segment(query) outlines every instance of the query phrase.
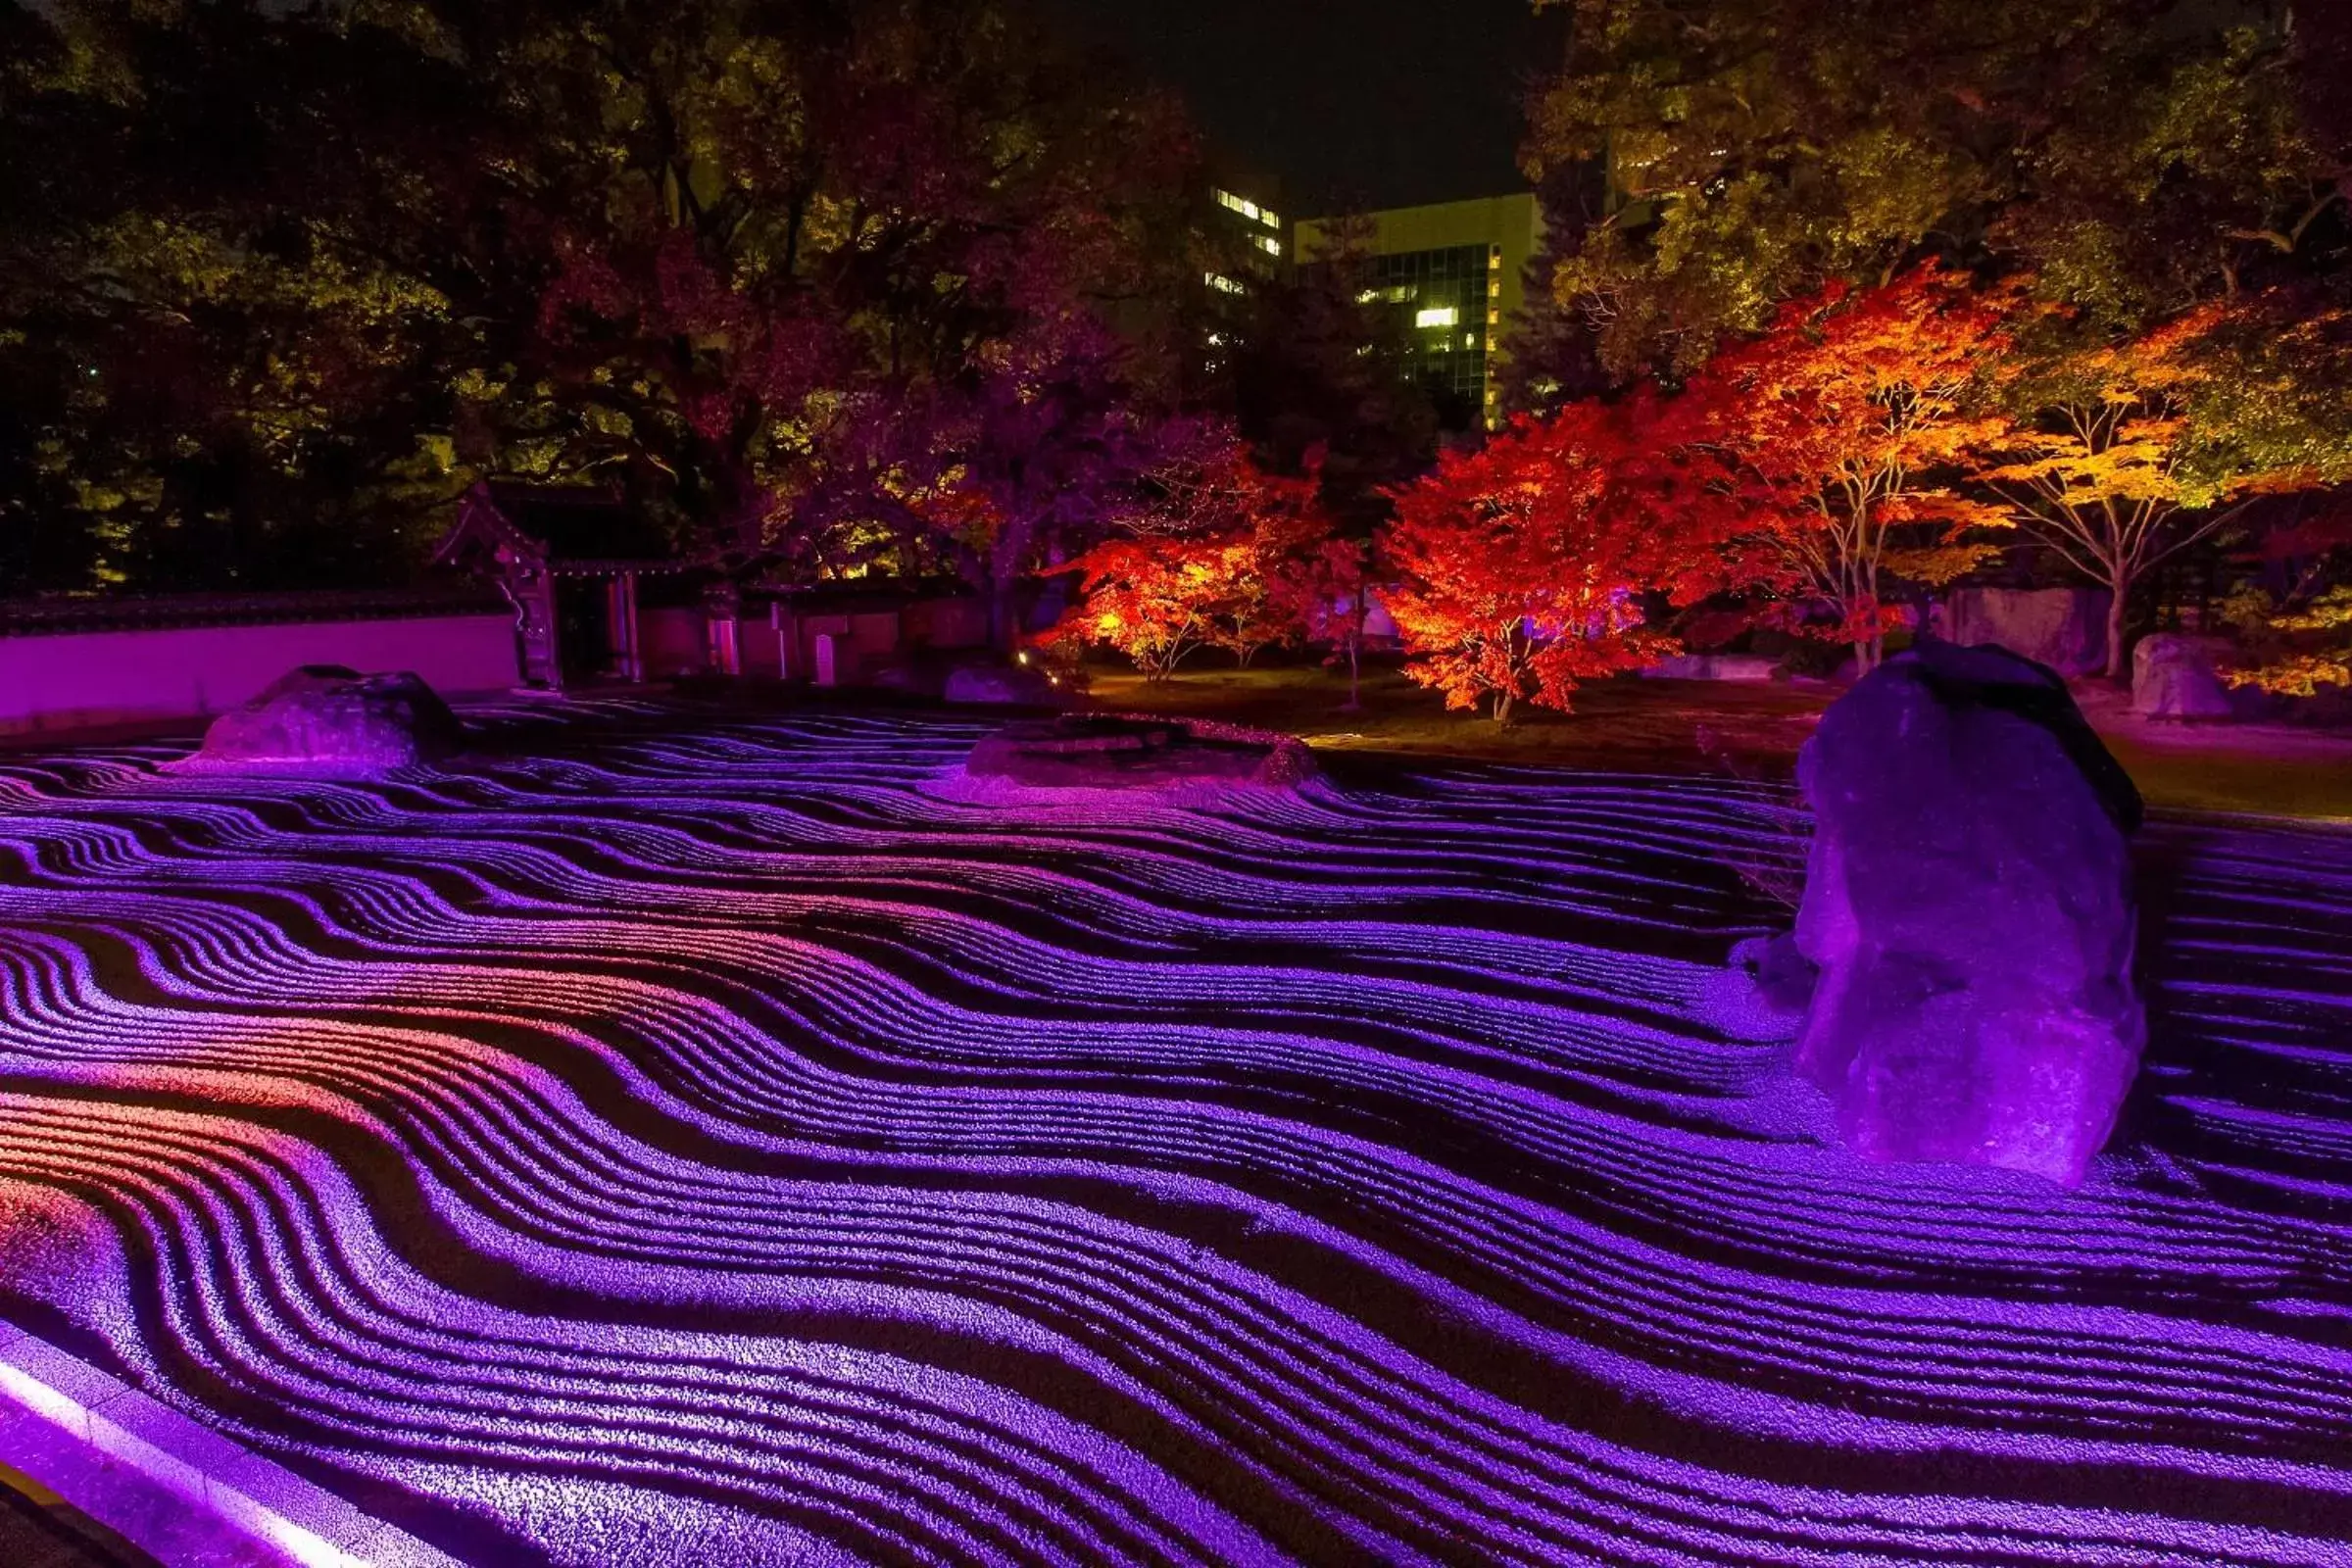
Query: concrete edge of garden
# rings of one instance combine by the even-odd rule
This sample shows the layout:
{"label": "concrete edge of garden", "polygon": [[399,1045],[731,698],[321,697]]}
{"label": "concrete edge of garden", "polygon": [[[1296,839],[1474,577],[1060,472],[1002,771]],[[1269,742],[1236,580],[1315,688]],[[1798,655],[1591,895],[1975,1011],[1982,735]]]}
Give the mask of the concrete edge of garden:
{"label": "concrete edge of garden", "polygon": [[[154,1485],[306,1568],[465,1568],[458,1560],[385,1523],[22,1328],[0,1319],[0,1394]],[[105,1509],[74,1499],[85,1512],[105,1523]]]}

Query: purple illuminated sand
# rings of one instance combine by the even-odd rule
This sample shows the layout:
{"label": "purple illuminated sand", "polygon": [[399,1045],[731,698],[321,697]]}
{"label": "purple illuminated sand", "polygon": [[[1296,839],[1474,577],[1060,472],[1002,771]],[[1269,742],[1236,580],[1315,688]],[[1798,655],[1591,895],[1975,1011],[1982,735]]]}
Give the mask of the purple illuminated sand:
{"label": "purple illuminated sand", "polygon": [[1825,1135],[1774,1044],[1732,1036],[1706,1010],[1727,943],[1754,929],[1723,862],[1761,844],[1749,786],[1502,768],[1435,770],[1375,787],[1237,790],[1206,810],[1150,793],[979,806],[934,793],[992,725],[831,710],[766,720],[638,702],[470,713],[499,743],[464,768],[377,783],[157,775],[164,747],[0,760],[0,1310],[471,1563],[628,1568],[869,1563],[1847,1565],[2341,1565],[2352,1494],[2352,839],[2158,824],[2181,888],[2156,962],[2166,1010],[2144,1137],[2102,1157],[2078,1191],[1999,1170],[1869,1165]]}
{"label": "purple illuminated sand", "polygon": [[1800,783],[1817,815],[1796,944],[1821,970],[1797,1048],[1797,1066],[1833,1098],[1845,1141],[1870,1158],[1990,1164],[2078,1185],[2110,1134],[2138,1065],[2145,1027],[2132,973],[2136,915],[2127,833],[2139,825],[2140,800],[2052,672],[2001,649],[1931,642],[1887,662],[1831,708],[1800,758]]}
{"label": "purple illuminated sand", "polygon": [[1316,773],[1311,751],[1296,737],[1218,722],[1135,715],[1087,713],[1010,723],[976,742],[964,766],[966,780],[1039,790],[1179,792],[1212,800],[1217,786],[1289,789]]}

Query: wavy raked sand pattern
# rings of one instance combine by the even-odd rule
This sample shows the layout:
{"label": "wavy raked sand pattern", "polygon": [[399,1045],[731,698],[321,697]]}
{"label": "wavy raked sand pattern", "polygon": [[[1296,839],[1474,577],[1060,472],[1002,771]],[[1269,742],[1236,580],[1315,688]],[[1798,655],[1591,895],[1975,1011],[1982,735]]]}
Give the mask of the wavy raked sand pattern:
{"label": "wavy raked sand pattern", "polygon": [[1999,1173],[1866,1167],[1838,1152],[1720,968],[1729,942],[1758,925],[1727,862],[1771,847],[1748,786],[1509,768],[1455,769],[1188,808],[1143,804],[984,805],[939,787],[981,726],[943,718],[820,713],[761,720],[652,704],[478,714],[507,750],[448,774],[384,785],[164,777],[164,746],[0,760],[0,1303],[172,1402],[476,1564],[1057,1563],[2352,1564],[2352,834],[2164,824],[2152,829],[2155,1043],[2117,1148],[2078,1194]]}

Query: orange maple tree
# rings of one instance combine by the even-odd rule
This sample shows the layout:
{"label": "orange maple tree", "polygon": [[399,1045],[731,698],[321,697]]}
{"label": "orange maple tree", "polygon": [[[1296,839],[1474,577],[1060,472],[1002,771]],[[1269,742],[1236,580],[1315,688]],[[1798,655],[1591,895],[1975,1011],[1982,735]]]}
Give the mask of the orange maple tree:
{"label": "orange maple tree", "polygon": [[1361,588],[1362,548],[1332,537],[1336,522],[1321,501],[1320,454],[1312,454],[1304,476],[1279,475],[1260,465],[1237,443],[1164,486],[1164,499],[1130,521],[1134,534],[1101,543],[1068,564],[1081,572],[1082,602],[1051,637],[1105,644],[1126,655],[1151,681],[1165,680],[1186,657],[1202,647],[1223,648],[1245,668],[1260,648],[1304,639],[1353,649],[1361,640],[1360,611],[1350,633],[1330,599]]}
{"label": "orange maple tree", "polygon": [[1780,552],[1801,594],[1831,611],[1836,620],[1823,633],[1853,644],[1860,668],[1871,669],[1883,656],[1885,631],[1901,616],[1889,598],[1894,578],[1937,586],[1967,572],[1993,553],[1980,531],[2014,526],[2009,509],[1964,492],[2014,440],[2015,423],[1980,394],[1988,365],[2009,346],[2007,294],[1979,292],[1959,275],[1929,267],[1868,291],[1839,284],[1785,307],[1766,334],[1719,354],[1664,412],[1665,437],[1714,470],[1711,483],[1679,488],[1672,532],[1723,533],[1725,510]]}
{"label": "orange maple tree", "polygon": [[1382,540],[1383,561],[1396,581],[1380,595],[1406,644],[1408,676],[1443,693],[1449,708],[1472,709],[1486,701],[1500,724],[1522,700],[1566,710],[1579,684],[1595,677],[1648,666],[1680,651],[1681,643],[1649,620],[1653,601],[1684,605],[1774,575],[1774,563],[1751,549],[1744,520],[1730,507],[1694,505],[1687,493],[1694,477],[1680,457],[1654,439],[1661,416],[1656,395],[1644,392],[1623,404],[1574,403],[1544,421],[1521,420],[1475,452],[1448,452],[1431,473],[1393,494],[1396,514]]}

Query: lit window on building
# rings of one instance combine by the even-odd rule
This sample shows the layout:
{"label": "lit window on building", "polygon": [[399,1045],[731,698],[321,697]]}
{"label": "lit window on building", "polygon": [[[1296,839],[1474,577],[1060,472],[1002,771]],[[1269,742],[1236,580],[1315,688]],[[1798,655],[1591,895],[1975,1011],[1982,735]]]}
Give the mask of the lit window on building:
{"label": "lit window on building", "polygon": [[1425,330],[1417,340],[1411,362],[1415,378],[1479,407],[1486,388],[1491,362],[1479,317],[1492,309],[1487,291],[1493,276],[1490,244],[1478,243],[1415,252],[1380,254],[1369,259],[1368,296],[1406,300],[1415,324]]}
{"label": "lit window on building", "polygon": [[1490,282],[1489,289],[1489,298],[1494,299],[1499,299],[1500,285],[1498,280]]}
{"label": "lit window on building", "polygon": [[1280,240],[1270,237],[1259,236],[1254,242],[1270,256],[1279,257],[1283,254],[1283,248]]}
{"label": "lit window on building", "polygon": [[1491,310],[1488,314],[1488,320],[1490,325],[1498,324],[1499,318],[1499,312],[1496,310]]}
{"label": "lit window on building", "polygon": [[1491,248],[1489,260],[1490,270],[1499,270],[1502,264],[1502,256],[1500,246]]}
{"label": "lit window on building", "polygon": [[1260,220],[1270,227],[1280,228],[1280,220],[1277,215],[1270,210],[1261,210],[1259,214]]}
{"label": "lit window on building", "polygon": [[1208,287],[1224,293],[1239,295],[1246,292],[1245,285],[1237,280],[1216,272],[1211,271],[1204,273],[1204,281]]}
{"label": "lit window on building", "polygon": [[1214,195],[1219,204],[1250,220],[1272,221],[1271,215],[1267,214],[1254,202],[1220,188],[1213,191]]}

